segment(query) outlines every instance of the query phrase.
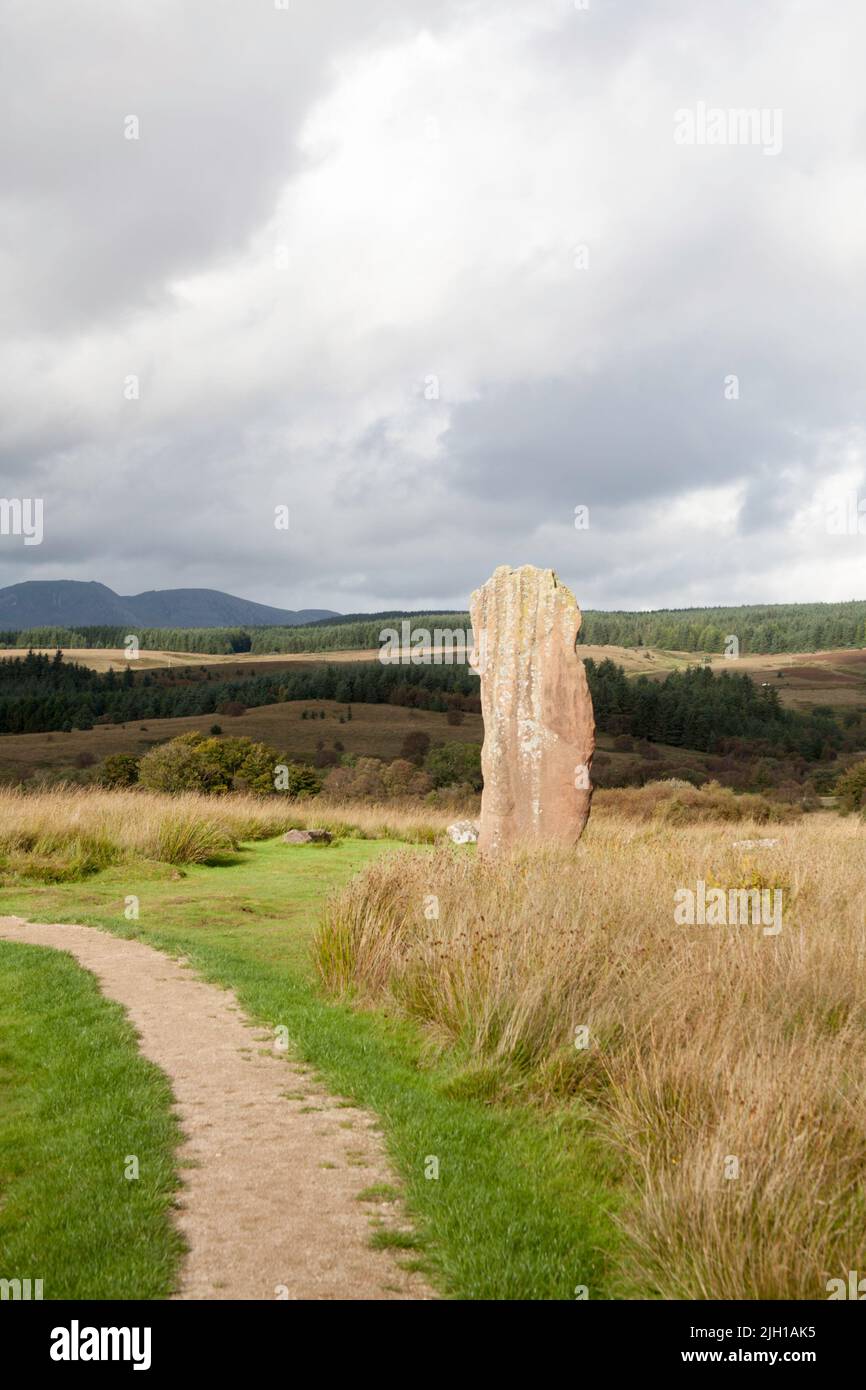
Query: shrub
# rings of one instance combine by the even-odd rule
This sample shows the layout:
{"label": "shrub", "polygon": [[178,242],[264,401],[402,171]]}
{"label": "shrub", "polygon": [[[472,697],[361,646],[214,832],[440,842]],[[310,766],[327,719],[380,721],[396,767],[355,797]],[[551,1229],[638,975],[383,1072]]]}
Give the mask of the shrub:
{"label": "shrub", "polygon": [[657,766],[654,770],[655,778],[678,782],[700,788],[708,780],[706,774],[701,771],[690,766],[675,766],[662,772]]}
{"label": "shrub", "polygon": [[861,809],[866,809],[866,758],[848,768],[837,780],[835,784],[835,793],[839,799],[839,809],[845,813]]}
{"label": "shrub", "polygon": [[222,729],[221,725],[217,724],[213,724],[210,728],[209,732],[213,736],[218,736],[222,734]]}
{"label": "shrub", "polygon": [[397,759],[388,764],[373,758],[359,758],[352,764],[334,768],[326,777],[324,787],[326,793],[335,797],[374,801],[389,800],[399,798],[424,796],[431,790],[432,781],[429,775],[407,759]]}
{"label": "shrub", "polygon": [[[204,740],[199,733],[186,734],[150,750],[140,762],[140,781],[147,790],[174,793],[189,791],[218,794],[241,790],[267,795],[287,789],[276,785],[277,768],[285,764],[274,748],[246,737],[210,737]],[[288,794],[297,795],[291,788],[302,784],[305,791],[313,784],[318,790],[320,783],[313,777],[313,782],[290,770]]]}
{"label": "shrub", "polygon": [[352,765],[333,768],[325,778],[324,789],[327,794],[337,797],[348,797],[361,800],[383,800],[386,794],[382,776],[383,763],[378,759],[367,757],[360,757]]}
{"label": "shrub", "polygon": [[201,789],[200,769],[196,757],[195,747],[201,736],[197,734],[184,735],[153,748],[141,759],[139,774],[141,785],[147,790],[174,793]]}
{"label": "shrub", "polygon": [[340,753],[335,749],[330,749],[323,747],[319,747],[314,754],[314,766],[318,768],[334,767],[340,764]]}
{"label": "shrub", "polygon": [[130,787],[139,781],[140,757],[127,753],[112,754],[104,760],[99,773],[99,780],[102,785],[113,788]]}
{"label": "shrub", "polygon": [[430,747],[431,740],[428,733],[418,730],[414,730],[407,733],[403,739],[400,756],[404,759],[420,765],[423,761]]}
{"label": "shrub", "polygon": [[289,762],[282,765],[286,767],[286,784],[285,791],[290,798],[302,798],[316,796],[321,792],[323,784],[322,779],[314,769],[304,764]]}
{"label": "shrub", "polygon": [[390,797],[424,796],[432,789],[432,782],[429,774],[417,768],[415,764],[405,759],[395,759],[382,770],[382,781],[386,794]]}
{"label": "shrub", "polygon": [[636,750],[644,760],[651,761],[659,760],[662,756],[660,750],[652,743],[648,740],[644,739],[640,739],[635,743]]}
{"label": "shrub", "polygon": [[431,748],[424,760],[424,767],[430,775],[434,787],[441,787],[456,783],[468,783],[476,791],[481,790],[483,783],[481,768],[481,746],[475,743],[448,743]]}
{"label": "shrub", "polygon": [[457,783],[431,790],[425,797],[425,802],[432,807],[459,813],[453,818],[476,818],[479,813],[479,796],[475,789],[467,783]]}

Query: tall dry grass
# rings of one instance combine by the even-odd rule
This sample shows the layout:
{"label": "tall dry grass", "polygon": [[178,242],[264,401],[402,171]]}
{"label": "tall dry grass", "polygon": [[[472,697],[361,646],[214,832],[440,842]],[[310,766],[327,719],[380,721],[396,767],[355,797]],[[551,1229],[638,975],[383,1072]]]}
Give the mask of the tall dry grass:
{"label": "tall dry grass", "polygon": [[[456,848],[422,856],[408,851],[378,862],[330,903],[317,943],[318,966],[331,991],[397,1007],[422,1022],[438,1045],[452,1047],[473,1066],[553,1103],[589,1103],[609,1143],[621,1154],[630,1197],[622,1210],[629,1256],[626,1287],[668,1298],[826,1298],[826,1280],[866,1268],[866,920],[866,834],[862,823],[823,815],[771,828],[778,845],[735,848],[736,841],[767,837],[763,824],[710,822],[680,826],[619,815],[610,803],[572,853],[536,853],[489,865]],[[778,936],[765,935],[761,926],[680,926],[674,921],[674,891],[700,881],[721,886],[782,888],[784,919]]]}
{"label": "tall dry grass", "polygon": [[44,792],[0,788],[0,873],[53,881],[73,880],[129,857],[140,857],[174,864],[207,862],[245,842],[268,838],[294,828],[323,826],[339,837],[395,838],[417,843],[432,842],[455,815],[416,803],[395,801],[382,806],[334,802],[323,798],[295,801],[232,794],[220,797],[195,794],[168,795],[137,790],[111,791],[95,787],[54,788]]}
{"label": "tall dry grass", "polygon": [[757,793],[737,793],[713,780],[698,788],[686,781],[673,778],[653,781],[638,787],[596,790],[593,799],[593,811],[596,817],[612,813],[636,819],[663,821],[678,825],[703,821],[750,822],[763,825],[797,820],[802,814],[801,806],[775,801]]}

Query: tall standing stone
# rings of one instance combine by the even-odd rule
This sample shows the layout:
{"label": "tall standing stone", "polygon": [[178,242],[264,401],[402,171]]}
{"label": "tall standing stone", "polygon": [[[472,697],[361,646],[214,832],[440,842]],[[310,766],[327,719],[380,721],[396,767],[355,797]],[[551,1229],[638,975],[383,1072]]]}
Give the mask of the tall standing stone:
{"label": "tall standing stone", "polygon": [[589,814],[591,797],[590,770],[595,741],[593,708],[584,668],[574,648],[582,617],[573,593],[558,582],[554,572],[527,565],[515,570],[501,565],[487,582],[472,595],[470,609],[481,688],[485,735],[482,753],[483,789],[478,850],[495,853],[529,841],[573,845],[579,839]]}

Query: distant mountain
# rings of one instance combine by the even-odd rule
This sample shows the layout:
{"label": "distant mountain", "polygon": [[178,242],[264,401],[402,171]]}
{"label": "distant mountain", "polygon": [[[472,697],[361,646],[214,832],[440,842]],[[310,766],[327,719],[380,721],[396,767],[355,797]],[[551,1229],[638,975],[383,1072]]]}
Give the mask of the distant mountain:
{"label": "distant mountain", "polygon": [[0,589],[0,629],[17,630],[48,626],[75,628],[87,626],[111,626],[185,628],[200,627],[241,627],[279,625],[293,626],[341,615],[326,609],[283,610],[208,589],[174,589],[148,592],[132,596],[121,596],[99,582],[61,581],[28,581]]}

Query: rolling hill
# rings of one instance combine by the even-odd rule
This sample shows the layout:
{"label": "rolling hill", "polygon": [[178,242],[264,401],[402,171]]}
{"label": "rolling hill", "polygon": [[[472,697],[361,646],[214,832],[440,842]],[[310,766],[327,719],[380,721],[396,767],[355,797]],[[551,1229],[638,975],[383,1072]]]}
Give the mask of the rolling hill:
{"label": "rolling hill", "polygon": [[0,627],[9,631],[48,626],[73,627],[128,624],[133,631],[138,626],[175,628],[285,625],[293,626],[339,615],[325,609],[286,610],[257,603],[211,589],[172,589],[151,591],[131,596],[121,596],[100,582],[60,581],[25,581],[0,590]]}

